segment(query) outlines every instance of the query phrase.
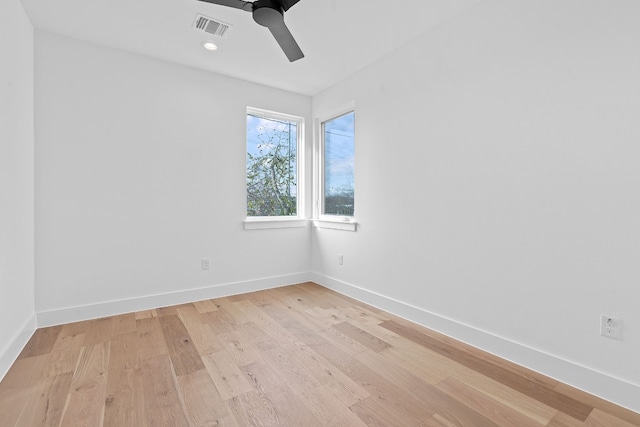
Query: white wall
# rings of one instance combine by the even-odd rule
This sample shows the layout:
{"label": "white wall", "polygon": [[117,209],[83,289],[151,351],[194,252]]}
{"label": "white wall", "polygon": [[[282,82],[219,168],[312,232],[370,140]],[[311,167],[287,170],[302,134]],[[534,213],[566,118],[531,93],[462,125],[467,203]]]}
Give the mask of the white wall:
{"label": "white wall", "polygon": [[34,141],[33,132],[33,29],[18,0],[0,1],[0,292],[0,379],[2,377],[35,327],[34,306],[34,217],[33,160]]}
{"label": "white wall", "polygon": [[[204,287],[214,293],[217,286],[257,281],[265,285],[288,284],[309,272],[309,228],[243,231],[243,220],[246,214],[245,180],[246,106],[250,106],[310,117],[310,98],[58,36],[37,30],[35,34],[36,148],[36,308],[44,324],[95,316],[101,311],[72,308],[139,298],[136,304],[114,303],[105,310],[131,311],[162,300],[147,298],[158,294],[179,293],[165,300],[167,304],[206,295],[189,291]],[[200,259],[208,257],[213,261],[211,271],[201,271]],[[227,286],[224,293],[234,293],[248,288]]]}
{"label": "white wall", "polygon": [[[640,47],[639,4],[634,1],[495,1],[485,2],[312,99],[315,117],[353,100],[356,106],[356,233],[319,229],[313,231],[312,268],[320,281],[355,295],[362,295],[431,314],[432,326],[466,325],[472,341],[481,345],[495,336],[562,361],[619,379],[615,390],[583,380],[584,375],[562,378],[637,410],[640,399],[640,267]],[[603,313],[623,318],[623,341],[599,337],[599,315]],[[336,254],[344,253],[344,266],[337,266]],[[634,394],[622,393],[625,383]],[[536,360],[516,360],[536,366]]]}

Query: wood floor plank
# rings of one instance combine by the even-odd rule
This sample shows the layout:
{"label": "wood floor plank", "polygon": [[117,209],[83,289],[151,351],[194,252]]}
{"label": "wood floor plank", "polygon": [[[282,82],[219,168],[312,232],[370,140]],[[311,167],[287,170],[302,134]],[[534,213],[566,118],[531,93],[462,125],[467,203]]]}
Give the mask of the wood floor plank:
{"label": "wood floor plank", "polygon": [[337,308],[344,309],[356,305],[353,300],[341,298],[339,294],[312,282],[306,282],[292,286],[302,290],[308,294],[314,295],[316,297],[313,301],[316,306],[324,309]]}
{"label": "wood floor plank", "polygon": [[600,398],[589,394],[568,385],[560,383],[553,389],[557,392],[576,399],[602,411],[634,425],[640,425],[640,414],[634,412],[619,406]]}
{"label": "wood floor plank", "polygon": [[40,388],[40,384],[34,384],[30,387],[26,387],[18,393],[8,398],[0,406],[0,415],[2,415],[2,423],[8,426],[19,427],[28,427],[33,425],[33,415],[32,408],[37,405]]}
{"label": "wood floor plank", "polygon": [[[49,368],[48,364],[49,358],[48,354],[16,360],[3,379],[0,383],[0,403],[6,406],[7,399],[14,401],[18,398],[17,394],[22,393],[26,388],[30,388],[42,377],[48,372]],[[10,405],[15,407],[15,404]]]}
{"label": "wood floor plank", "polygon": [[[412,392],[416,388],[424,388],[429,384],[433,385],[440,381],[433,381],[432,377],[421,375],[419,370],[413,369],[415,365],[402,363],[401,359],[396,359],[392,357],[388,357],[386,352],[380,353],[369,350],[355,355],[354,358],[387,380],[393,382],[398,386],[408,392]],[[439,377],[435,377],[439,380]]]}
{"label": "wood floor plank", "polygon": [[64,350],[71,348],[81,347],[83,345],[85,334],[85,332],[77,333],[67,333],[66,324],[62,330],[57,339],[51,351],[51,353]]}
{"label": "wood floor plank", "polygon": [[237,426],[235,419],[228,409],[206,370],[201,370],[192,373],[177,377],[178,387],[180,399],[189,423],[190,427],[227,426]]}
{"label": "wood floor plank", "polygon": [[455,377],[469,386],[485,394],[501,404],[510,408],[545,426],[559,411],[538,401],[503,384],[470,369],[455,369],[450,372],[455,372]]}
{"label": "wood floor plank", "polygon": [[[72,379],[72,373],[67,373],[59,376],[51,377],[42,377],[38,383],[34,387],[33,400],[24,407],[19,417],[14,426],[58,426],[64,409],[67,394],[70,388]],[[3,422],[8,423],[5,425],[12,425],[8,419],[3,416]],[[5,414],[1,410],[0,414]]]}
{"label": "wood floor plank", "polygon": [[326,327],[330,327],[337,324],[349,321],[349,317],[344,313],[340,310],[336,309],[325,309],[318,307],[311,308],[305,309],[305,312],[321,321],[325,323]]}
{"label": "wood floor plank", "polygon": [[104,417],[104,406],[106,395],[107,372],[108,370],[110,342],[102,342],[83,347],[78,364],[73,376],[69,393],[62,416],[61,425],[85,426],[89,427],[102,425]]}
{"label": "wood floor plank", "polygon": [[169,354],[169,350],[165,341],[158,317],[148,317],[136,321],[138,343],[137,347],[139,356],[141,361]]}
{"label": "wood floor plank", "polygon": [[285,345],[295,341],[295,337],[285,328],[272,319],[269,315],[259,308],[251,301],[246,300],[236,302],[236,306],[244,312],[250,322],[260,327],[265,334],[274,342],[279,345]]}
{"label": "wood floor plank", "polygon": [[128,333],[114,336],[111,340],[111,346],[109,349],[109,368],[122,369],[132,369],[140,367],[140,353],[137,351],[140,344],[136,330]]}
{"label": "wood floor plank", "polygon": [[436,384],[452,375],[463,380],[467,384],[481,391],[502,404],[511,408],[544,425],[555,416],[557,410],[546,405],[482,374],[404,338],[378,325],[368,324],[360,324],[361,328],[391,343],[393,347],[379,353],[388,359],[388,363],[398,363],[418,374],[432,384]]}
{"label": "wood floor plank", "polygon": [[145,421],[143,394],[137,391],[136,375],[140,368],[140,360],[137,348],[138,341],[136,331],[125,334],[120,334],[111,339],[105,408],[104,426],[135,426],[144,425]]}
{"label": "wood floor plank", "polygon": [[141,366],[137,373],[137,381],[142,388],[144,399],[144,412],[146,420],[146,425],[155,426],[187,427],[189,424],[183,410],[178,394],[178,389],[169,356],[166,355],[141,361]]}
{"label": "wood floor plank", "polygon": [[595,408],[587,419],[585,423],[585,427],[609,427],[613,426],[618,427],[637,427],[638,424],[629,423],[615,416]]}
{"label": "wood floor plank", "polygon": [[[539,388],[548,389],[552,389],[558,385],[558,381],[506,360],[490,353],[485,352],[474,347],[437,332],[433,331],[402,318],[394,317],[391,321],[404,326],[415,331],[418,335],[427,336],[436,346],[449,349],[451,360],[467,353],[463,360],[470,360],[477,363],[477,359],[484,359],[484,364],[479,365],[490,368],[497,367],[496,372],[501,372],[508,376],[510,375],[520,380],[523,379],[530,382]],[[380,326],[387,327],[387,322],[383,322]]]}
{"label": "wood floor plank", "polygon": [[305,291],[306,292],[315,296],[316,298],[312,300],[315,306],[324,309],[337,309],[341,311],[352,309],[362,309],[374,313],[384,315],[385,313],[379,309],[339,293],[331,290],[312,282],[307,282],[294,285],[294,286]]}
{"label": "wood floor plank", "polygon": [[260,308],[267,313],[272,318],[288,329],[295,327],[295,324],[303,324],[308,328],[317,331],[325,330],[327,327],[325,323],[320,319],[314,317],[305,312],[304,309],[296,309],[296,304],[289,304],[285,301],[281,300],[277,294],[273,299],[271,299],[269,304],[264,305]]}
{"label": "wood floor plank", "polygon": [[317,332],[318,335],[329,341],[333,345],[340,349],[346,353],[354,356],[362,352],[369,350],[369,347],[363,344],[358,340],[346,335],[337,329],[332,327]]}
{"label": "wood floor plank", "polygon": [[140,311],[135,313],[135,317],[136,321],[138,320],[150,318],[158,316],[157,311],[158,310],[153,309],[151,310],[146,310]]}
{"label": "wood floor plank", "polygon": [[75,322],[64,324],[61,331],[60,336],[74,335],[79,334],[85,334],[90,326],[95,320],[88,320]]}
{"label": "wood floor plank", "polygon": [[95,344],[109,341],[112,335],[113,327],[113,317],[103,318],[97,319],[89,323],[85,336],[83,343],[83,345],[87,346]]}
{"label": "wood floor plank", "polygon": [[408,393],[398,388],[394,383],[387,380],[371,369],[351,356],[341,351],[331,344],[315,345],[311,347],[376,398],[377,403],[404,423],[414,425],[419,424],[432,415],[432,412],[413,396],[413,393]]}
{"label": "wood floor plank", "polygon": [[522,427],[539,427],[543,425],[517,411],[510,408],[494,400],[489,396],[451,377],[437,384],[437,388],[456,400],[490,420],[498,425],[512,425]]}
{"label": "wood floor plank", "polygon": [[432,417],[432,418],[427,420],[422,427],[457,427],[455,426],[451,426],[453,425],[445,420],[439,419],[440,418],[437,414]]}
{"label": "wood floor plank", "polygon": [[350,410],[360,418],[366,425],[376,427],[398,426],[398,427],[414,425],[403,422],[403,421],[386,410],[376,402],[376,398],[372,396],[356,403],[351,406]]}
{"label": "wood floor plank", "polygon": [[184,303],[186,304],[183,304],[158,308],[155,310],[158,317],[171,316],[176,316],[177,314],[177,310],[181,308],[192,307],[193,307],[193,304],[189,303]]}
{"label": "wood floor plank", "polygon": [[204,355],[221,351],[225,348],[218,337],[214,332],[210,325],[204,323],[204,319],[195,307],[187,307],[185,308],[179,308],[177,311],[179,316],[192,339],[193,342],[200,355]]}
{"label": "wood floor plank", "polygon": [[[10,378],[8,382],[3,382],[3,392],[0,396],[0,425],[5,426],[24,427],[51,425],[54,416],[58,416],[57,421],[59,421],[60,412],[64,405],[70,385],[71,373],[57,377],[38,375],[26,375],[20,383]],[[33,362],[46,360],[46,355],[42,356],[34,356],[24,360],[30,362],[28,366],[33,366],[42,372],[46,371],[46,365]],[[50,392],[60,393],[52,398],[48,397]]]}
{"label": "wood floor plank", "polygon": [[47,354],[51,351],[62,329],[62,326],[52,326],[54,327],[41,328],[36,330],[20,354],[18,359],[22,359]]}
{"label": "wood floor plank", "polygon": [[211,300],[202,300],[204,301],[199,301],[193,303],[195,307],[200,314],[208,312],[217,311],[218,311],[218,309],[214,302]]}
{"label": "wood floor plank", "polygon": [[136,332],[136,317],[134,312],[126,314],[115,316],[113,318],[112,335],[115,336],[132,332]]}
{"label": "wood floor plank", "polygon": [[390,316],[384,314],[380,312],[374,312],[364,307],[358,306],[348,307],[342,310],[349,318],[359,323],[364,322],[368,324],[373,324],[377,325],[385,321],[390,320]]}
{"label": "wood floor plank", "polygon": [[585,423],[577,420],[574,418],[568,415],[558,411],[554,417],[545,425],[548,427],[584,427]]}
{"label": "wood floor plank", "polygon": [[273,406],[276,412],[276,416],[282,425],[291,426],[309,426],[322,425],[320,422],[306,406],[298,393],[291,389],[290,384],[278,374],[278,372],[271,367],[269,363],[260,361],[250,365],[243,366],[242,369],[252,386],[258,393],[260,397],[269,401]]}
{"label": "wood floor plank", "polygon": [[313,377],[347,407],[348,407],[370,396],[370,393],[338,369],[308,346],[299,342],[288,346],[289,350],[310,373]]}
{"label": "wood floor plank", "polygon": [[222,345],[233,358],[237,366],[241,366],[252,363],[260,360],[260,354],[256,347],[240,333],[236,330],[234,331],[218,335],[218,338]]}
{"label": "wood floor plank", "polygon": [[308,308],[313,308],[319,305],[316,303],[317,297],[301,288],[294,286],[285,287],[274,289],[273,291],[282,302],[291,307],[295,307],[299,310],[303,311]]}
{"label": "wood floor plank", "polygon": [[241,370],[239,366],[235,364],[233,357],[225,350],[223,351],[202,356],[204,364],[218,391],[224,400],[239,396],[252,390],[252,387]]}
{"label": "wood floor plank", "polygon": [[278,323],[282,328],[288,329],[296,321],[291,318],[289,313],[292,309],[274,296],[270,296],[270,294],[266,293],[267,296],[263,298],[263,303],[259,307],[261,311],[267,315],[274,321]]}
{"label": "wood floor plank", "polygon": [[60,336],[49,355],[48,366],[44,374],[48,376],[57,376],[65,373],[74,372],[76,368],[81,352],[85,334],[76,334],[78,335]]}
{"label": "wood floor plank", "polygon": [[249,320],[246,315],[236,303],[228,298],[218,298],[213,301],[218,309],[218,311],[222,310],[232,318],[235,325],[239,326],[248,322]]}
{"label": "wood floor plank", "polygon": [[[436,384],[451,375],[463,379],[465,383],[481,391],[502,404],[524,414],[539,423],[546,424],[558,411],[509,387],[456,362],[442,355],[432,351],[411,341],[403,341],[402,337],[384,334],[383,338],[392,343],[394,347],[378,353],[387,359],[386,364],[398,364],[418,374],[430,383]],[[362,328],[375,334],[379,335],[382,330],[392,334],[391,332],[374,325],[361,325]]]}
{"label": "wood floor plank", "polygon": [[479,350],[471,351],[465,351],[461,345],[457,348],[442,341],[426,335],[415,329],[410,328],[393,321],[387,321],[380,325],[393,331],[457,362],[492,378],[533,398],[576,418],[581,421],[585,420],[594,408],[570,397],[554,391],[553,387],[558,383],[552,383],[551,387],[538,383],[534,379],[543,380],[533,376],[526,378],[518,374],[520,370],[511,367],[509,362],[495,363],[489,356],[483,357],[478,356]]}
{"label": "wood floor plank", "polygon": [[244,345],[253,347],[260,352],[269,350],[277,347],[280,345],[274,340],[260,327],[256,324],[252,322],[248,322],[239,326],[235,331],[241,339],[241,341]]}
{"label": "wood floor plank", "polygon": [[438,414],[443,418],[456,425],[462,425],[485,426],[490,427],[496,425],[491,419],[476,411],[476,407],[464,404],[449,396],[423,378],[402,366],[384,358],[381,354],[371,351],[367,351],[355,356],[359,361],[376,372],[387,381],[393,384],[405,395],[410,395],[422,403],[422,410],[431,414]]}
{"label": "wood floor plank", "polygon": [[267,303],[272,298],[267,289],[262,291],[258,291],[252,292],[236,295],[228,296],[227,299],[234,302],[249,301],[255,305],[259,307]]}
{"label": "wood floor plank", "polygon": [[[394,365],[400,365],[418,374],[432,384],[436,384],[449,376],[452,370],[457,372],[464,367],[446,358],[442,357],[426,348],[396,335],[380,327],[371,325],[360,325],[363,329],[391,343],[391,347],[378,353],[385,359],[387,363]],[[387,334],[381,331],[387,331]]]}
{"label": "wood floor plank", "polygon": [[191,337],[184,325],[177,315],[166,315],[158,318],[162,329],[175,373],[179,376],[194,372],[205,368],[200,355],[192,341]]}
{"label": "wood floor plank", "polygon": [[376,352],[384,350],[392,346],[385,341],[355,326],[348,322],[343,322],[332,326],[335,329],[355,340],[366,347]]}
{"label": "wood floor plank", "polygon": [[316,418],[321,426],[334,427],[365,427],[368,425],[360,419],[355,413],[350,410],[333,394],[323,386],[319,386],[313,389],[303,390],[296,394],[304,404]]}
{"label": "wood floor plank", "polygon": [[360,307],[372,312],[377,313],[386,314],[384,311],[378,308],[357,300],[335,291],[321,286],[314,283],[310,283],[302,286],[313,287],[317,289],[322,288],[327,294],[327,298],[331,298],[341,300],[343,305],[333,305],[336,307]]}
{"label": "wood floor plank", "polygon": [[204,320],[200,313],[195,306],[195,304],[192,305],[181,307],[176,310],[176,314],[183,324],[190,334],[193,327],[204,324]]}
{"label": "wood floor plank", "polygon": [[282,347],[282,346],[262,353],[262,358],[293,391],[297,392],[317,388],[320,384],[306,367],[295,356],[295,350],[290,349],[290,347]]}
{"label": "wood floor plank", "polygon": [[33,425],[48,427],[54,427],[59,425],[61,420],[65,405],[67,395],[71,387],[73,376],[73,372],[69,372],[53,377],[51,382],[41,393],[43,403],[40,407],[40,411],[34,411],[38,416]]}
{"label": "wood floor plank", "polygon": [[311,312],[313,316],[324,321],[324,322],[330,326],[344,322],[351,322],[354,324],[363,325],[377,325],[389,319],[388,317],[380,315],[358,307],[334,308],[336,307],[327,308],[315,307],[312,309],[307,309],[306,312]]}
{"label": "wood floor plank", "polygon": [[280,427],[285,425],[281,419],[279,414],[273,402],[267,397],[254,390],[248,392],[230,399],[227,403],[235,418],[240,426],[252,426],[275,427]]}
{"label": "wood floor plank", "polygon": [[202,314],[203,320],[205,324],[209,325],[216,335],[226,333],[233,332],[237,326],[235,319],[225,310],[222,308],[216,311],[208,312]]}

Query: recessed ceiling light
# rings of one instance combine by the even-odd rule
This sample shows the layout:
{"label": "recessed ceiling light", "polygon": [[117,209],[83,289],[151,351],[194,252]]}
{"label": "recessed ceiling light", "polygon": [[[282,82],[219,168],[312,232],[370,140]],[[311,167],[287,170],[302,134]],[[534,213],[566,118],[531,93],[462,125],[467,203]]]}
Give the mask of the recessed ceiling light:
{"label": "recessed ceiling light", "polygon": [[217,45],[212,42],[204,42],[203,45],[204,48],[211,51],[214,51],[218,49]]}

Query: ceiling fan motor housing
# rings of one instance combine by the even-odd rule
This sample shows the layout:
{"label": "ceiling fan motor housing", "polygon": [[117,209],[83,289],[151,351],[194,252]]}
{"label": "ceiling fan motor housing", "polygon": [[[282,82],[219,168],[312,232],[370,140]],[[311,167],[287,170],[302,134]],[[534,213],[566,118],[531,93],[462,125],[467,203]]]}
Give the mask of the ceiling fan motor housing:
{"label": "ceiling fan motor housing", "polygon": [[284,20],[284,10],[280,2],[271,0],[259,0],[253,3],[253,11],[252,15],[255,22],[264,27],[270,27],[282,24]]}

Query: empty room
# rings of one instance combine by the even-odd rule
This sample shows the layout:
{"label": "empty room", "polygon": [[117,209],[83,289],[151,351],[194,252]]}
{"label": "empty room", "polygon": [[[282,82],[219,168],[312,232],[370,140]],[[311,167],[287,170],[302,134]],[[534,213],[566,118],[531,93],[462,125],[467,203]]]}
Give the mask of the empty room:
{"label": "empty room", "polygon": [[0,0],[0,427],[9,426],[601,426],[640,427],[640,3],[630,0],[409,0],[401,3],[378,0],[113,0]]}

